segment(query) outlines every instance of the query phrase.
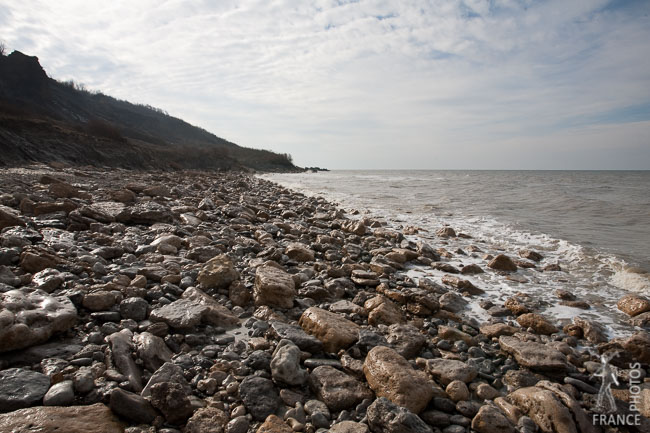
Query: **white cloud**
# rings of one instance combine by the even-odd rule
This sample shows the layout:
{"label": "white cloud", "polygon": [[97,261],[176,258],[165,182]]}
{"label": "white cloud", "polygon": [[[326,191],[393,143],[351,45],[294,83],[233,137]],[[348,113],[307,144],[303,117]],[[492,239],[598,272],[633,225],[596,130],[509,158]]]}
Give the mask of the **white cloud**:
{"label": "white cloud", "polygon": [[[98,2],[62,1],[0,2],[0,26],[8,46],[39,57],[46,70],[55,78],[72,78],[120,98],[153,104],[239,144],[292,153],[299,164],[354,168],[392,167],[492,167],[526,165],[536,146],[561,141],[570,147],[577,128],[572,119],[581,119],[586,132],[590,118],[607,119],[603,114],[632,106],[650,105],[650,7],[644,2],[632,2],[618,8],[608,6],[608,1],[552,1],[412,0],[400,1],[270,0],[185,2],[179,1]],[[649,127],[622,123],[608,133],[613,150],[630,131]],[[507,151],[506,160],[487,157]],[[606,161],[612,155],[598,147]],[[571,160],[567,162],[581,167],[582,161]]]}

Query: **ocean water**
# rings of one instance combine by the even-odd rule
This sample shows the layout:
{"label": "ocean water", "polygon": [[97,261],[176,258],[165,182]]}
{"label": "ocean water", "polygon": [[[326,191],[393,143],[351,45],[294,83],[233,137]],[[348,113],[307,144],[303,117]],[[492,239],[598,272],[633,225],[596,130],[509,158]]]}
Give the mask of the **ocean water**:
{"label": "ocean water", "polygon": [[[358,210],[361,216],[380,218],[395,227],[415,226],[421,230],[410,239],[422,238],[435,247],[443,247],[450,251],[479,249],[482,253],[455,254],[450,263],[460,265],[476,263],[486,268],[482,254],[504,252],[514,257],[523,247],[539,251],[545,258],[542,264],[559,263],[563,272],[518,271],[517,278],[507,279],[490,272],[466,278],[488,292],[487,296],[503,300],[520,290],[541,299],[543,313],[565,322],[577,315],[597,320],[606,325],[612,336],[633,333],[625,315],[616,309],[616,303],[625,293],[638,292],[650,297],[650,171],[456,171],[374,170],[370,171],[339,171],[293,174],[272,174],[261,176],[308,195],[320,195],[349,211]],[[589,311],[559,305],[554,289],[566,289],[593,305]],[[449,225],[457,231],[470,235],[471,239],[440,240],[434,232],[444,225]],[[444,274],[432,269],[414,268],[409,271],[414,277],[440,278]],[[477,316],[485,315],[483,310],[473,304]]]}

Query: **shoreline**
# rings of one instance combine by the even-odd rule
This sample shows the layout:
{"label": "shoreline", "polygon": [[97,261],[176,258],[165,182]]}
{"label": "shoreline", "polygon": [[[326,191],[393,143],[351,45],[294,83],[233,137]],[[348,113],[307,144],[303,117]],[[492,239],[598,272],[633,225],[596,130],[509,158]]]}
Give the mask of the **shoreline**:
{"label": "shoreline", "polygon": [[[485,298],[479,307],[491,312],[492,323],[477,320],[467,301],[480,298],[485,288],[475,275],[491,275],[495,280],[519,278],[540,261],[553,273],[555,263],[546,263],[533,252],[476,250],[477,260],[460,268],[448,261],[453,239],[471,240],[447,226],[424,242],[371,218],[347,218],[342,210],[321,198],[309,197],[252,175],[239,173],[115,171],[84,168],[57,170],[41,167],[31,174],[2,171],[2,275],[0,346],[0,424],[20,423],[27,411],[50,413],[44,402],[67,408],[61,420],[84,405],[100,404],[102,425],[129,426],[129,433],[144,432],[143,423],[159,431],[197,431],[217,424],[230,433],[253,431],[425,431],[461,432],[470,427],[480,433],[529,431],[546,419],[579,431],[596,431],[590,421],[596,405],[598,353],[622,352],[614,362],[626,378],[638,370],[645,378],[650,360],[650,335],[644,331],[611,341],[599,323],[583,318],[561,325],[541,315],[540,298],[509,293],[506,300]],[[637,295],[622,306],[638,320],[650,320],[650,302]],[[412,264],[442,272],[440,280],[416,279],[405,271]],[[9,394],[21,383],[30,383],[30,400]],[[551,295],[575,306],[585,302],[567,291]],[[631,397],[617,392],[618,404],[625,406]],[[387,412],[400,413],[402,417],[387,419]],[[628,368],[631,361],[640,362],[640,368]],[[545,406],[530,406],[538,398]],[[650,384],[643,388],[650,398]]]}

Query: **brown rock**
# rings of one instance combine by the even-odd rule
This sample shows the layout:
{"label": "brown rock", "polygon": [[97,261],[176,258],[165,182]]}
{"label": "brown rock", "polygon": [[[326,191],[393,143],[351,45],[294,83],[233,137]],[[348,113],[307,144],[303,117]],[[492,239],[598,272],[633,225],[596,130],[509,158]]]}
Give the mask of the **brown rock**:
{"label": "brown rock", "polygon": [[511,258],[503,254],[499,254],[490,261],[487,266],[491,268],[491,269],[509,272],[513,272],[517,271],[517,265],[513,262]]}
{"label": "brown rock", "polygon": [[228,256],[224,254],[215,257],[207,261],[203,266],[197,278],[197,280],[204,289],[211,288],[220,289],[228,287],[230,284],[239,279],[239,274]]}
{"label": "brown rock", "polygon": [[520,365],[533,370],[544,371],[565,371],[568,367],[566,356],[557,350],[547,345],[529,341],[525,342],[511,336],[500,336],[499,343],[502,350],[514,356],[516,360]]}
{"label": "brown rock", "polygon": [[275,415],[269,415],[266,419],[264,423],[258,428],[257,433],[293,433],[293,429],[290,427],[278,417]]}
{"label": "brown rock", "polygon": [[345,349],[355,343],[358,339],[359,327],[357,324],[344,318],[338,314],[329,312],[316,307],[311,307],[304,311],[299,320],[299,324],[305,331],[319,339],[323,344],[324,350],[331,353],[337,353],[340,349]]}
{"label": "brown rock", "polygon": [[377,326],[379,324],[390,325],[398,323],[404,323],[405,321],[402,312],[398,306],[383,295],[379,295],[367,300],[364,304],[364,306],[368,314],[368,323],[373,326]]}
{"label": "brown rock", "polygon": [[353,377],[331,366],[319,366],[313,370],[309,377],[309,382],[310,386],[319,399],[325,403],[331,411],[338,411],[351,408],[355,406],[365,399],[372,399],[373,395],[366,385]]}
{"label": "brown rock", "polygon": [[536,333],[545,335],[549,335],[558,332],[558,329],[542,316],[538,314],[534,313],[528,313],[520,315],[518,318],[517,316],[517,321],[522,327],[527,328],[532,328]]}
{"label": "brown rock", "polygon": [[530,250],[524,249],[519,251],[519,255],[523,258],[537,262],[541,261],[543,258],[543,256],[537,252]]}
{"label": "brown rock", "polygon": [[632,317],[636,316],[643,313],[650,311],[650,300],[642,296],[634,294],[628,294],[619,300],[617,304],[618,309],[622,311]]}
{"label": "brown rock", "polygon": [[461,279],[461,278],[449,275],[445,275],[442,279],[442,283],[453,287],[457,289],[461,292],[466,292],[472,295],[479,295],[485,293],[485,291],[477,287],[467,280]]}
{"label": "brown rock", "polygon": [[431,359],[426,361],[426,369],[438,382],[445,386],[455,380],[459,380],[465,383],[471,382],[478,374],[477,370],[472,366],[458,360],[437,358],[438,359]]}
{"label": "brown rock", "polygon": [[525,314],[530,312],[529,308],[517,299],[515,297],[511,297],[505,301],[504,306],[509,310],[515,315]]}
{"label": "brown rock", "polygon": [[352,220],[342,224],[342,229],[347,232],[355,234],[359,236],[363,236],[366,232],[366,227],[363,221],[357,220]]}
{"label": "brown rock", "polygon": [[602,343],[608,341],[605,327],[600,323],[584,319],[576,316],[573,321],[576,326],[580,327],[582,336],[590,342],[595,344]]}
{"label": "brown rock", "polygon": [[623,348],[628,355],[632,357],[635,361],[643,363],[650,363],[650,333],[643,331],[639,331],[622,342]]}
{"label": "brown rock", "polygon": [[224,433],[228,420],[228,416],[220,409],[213,407],[205,407],[197,410],[187,422],[187,423],[183,430],[183,433]]}
{"label": "brown rock", "polygon": [[537,387],[527,387],[515,391],[508,396],[508,400],[514,404],[535,421],[542,431],[546,433],[578,433],[576,425],[569,409],[565,407],[557,396],[551,391]]}
{"label": "brown rock", "polygon": [[469,346],[473,346],[477,344],[474,338],[468,334],[453,327],[452,327],[442,325],[438,327],[438,334],[441,338],[450,340],[455,341],[461,340],[465,342]]}
{"label": "brown rock", "polygon": [[20,266],[25,272],[36,273],[48,268],[54,268],[60,262],[57,256],[41,251],[25,251],[21,254],[20,261]]}
{"label": "brown rock", "polygon": [[285,250],[285,254],[291,259],[301,262],[306,262],[314,260],[314,252],[305,245],[300,243],[290,243]]}
{"label": "brown rock", "polygon": [[385,397],[397,405],[407,408],[412,412],[418,413],[424,409],[432,398],[434,393],[433,389],[434,385],[424,372],[413,369],[408,361],[391,348],[380,346],[376,346],[368,353],[363,366],[364,373],[369,385],[378,397]]}
{"label": "brown rock", "polygon": [[296,295],[295,284],[290,274],[275,266],[268,265],[257,266],[255,279],[254,292],[255,303],[258,307],[263,305],[288,309],[293,306],[293,301]]}
{"label": "brown rock", "polygon": [[135,202],[136,196],[134,192],[130,190],[126,189],[119,190],[109,191],[109,196],[113,201],[121,203],[130,203]]}
{"label": "brown rock", "polygon": [[450,227],[442,227],[436,231],[436,234],[440,237],[457,237],[456,233],[454,229]]}
{"label": "brown rock", "polygon": [[369,433],[368,425],[351,421],[342,421],[332,426],[329,430],[330,433]]}
{"label": "brown rock", "polygon": [[515,327],[508,325],[504,323],[498,323],[494,324],[489,324],[485,325],[480,328],[480,332],[490,338],[497,337],[504,335],[510,336],[514,334],[520,330]]}
{"label": "brown rock", "polygon": [[62,432],[71,433],[91,432],[100,433],[124,433],[124,425],[119,422],[108,407],[100,403],[87,406],[55,407],[37,407],[19,410],[0,415],[0,429],[7,432],[18,433],[58,433]]}
{"label": "brown rock", "polygon": [[26,224],[19,217],[13,209],[2,205],[0,205],[0,230],[1,230],[7,227],[18,226],[23,226]]}
{"label": "brown rock", "polygon": [[505,415],[500,410],[493,406],[487,405],[483,405],[479,411],[473,419],[471,425],[472,429],[479,433],[515,433],[516,431],[513,425]]}

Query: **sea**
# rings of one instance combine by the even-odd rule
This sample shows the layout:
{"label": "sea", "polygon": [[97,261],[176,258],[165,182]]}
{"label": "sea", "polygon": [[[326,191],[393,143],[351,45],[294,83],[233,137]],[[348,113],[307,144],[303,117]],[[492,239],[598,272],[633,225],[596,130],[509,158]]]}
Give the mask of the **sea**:
{"label": "sea", "polygon": [[[610,337],[630,335],[636,330],[628,323],[628,317],[616,308],[617,301],[628,292],[650,296],[650,171],[483,171],[443,170],[343,170],[291,174],[266,174],[261,177],[310,196],[321,196],[345,209],[350,218],[378,218],[392,228],[416,227],[419,233],[407,236],[408,240],[424,240],[436,248],[444,248],[452,253],[449,263],[459,266],[475,263],[486,269],[485,254],[505,253],[515,258],[521,249],[532,249],[545,256],[539,267],[555,262],[561,266],[561,272],[542,272],[538,269],[521,269],[513,276],[506,278],[493,272],[464,277],[487,292],[469,305],[470,313],[480,321],[490,318],[478,304],[485,297],[496,304],[521,291],[539,300],[541,306],[538,312],[563,324],[578,316],[597,321],[605,326]],[[565,289],[591,305],[589,311],[561,305],[555,293],[555,289]],[[442,279],[444,272],[421,266],[411,266],[407,271],[412,278]],[[445,241],[434,233],[444,225],[469,236]]]}

